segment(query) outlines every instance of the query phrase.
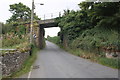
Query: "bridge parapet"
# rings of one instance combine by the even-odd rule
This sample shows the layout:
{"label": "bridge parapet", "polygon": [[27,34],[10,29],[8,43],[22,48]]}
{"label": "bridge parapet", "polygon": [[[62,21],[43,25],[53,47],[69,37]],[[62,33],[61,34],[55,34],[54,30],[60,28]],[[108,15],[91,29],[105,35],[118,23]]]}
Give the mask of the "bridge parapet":
{"label": "bridge parapet", "polygon": [[42,20],[38,21],[39,25],[39,27],[44,28],[54,27],[58,27],[58,23],[56,23],[55,19],[48,19],[46,20]]}
{"label": "bridge parapet", "polygon": [[40,19],[39,24],[46,24],[51,23],[55,23],[55,20],[53,19],[48,19],[46,20],[41,20]]}

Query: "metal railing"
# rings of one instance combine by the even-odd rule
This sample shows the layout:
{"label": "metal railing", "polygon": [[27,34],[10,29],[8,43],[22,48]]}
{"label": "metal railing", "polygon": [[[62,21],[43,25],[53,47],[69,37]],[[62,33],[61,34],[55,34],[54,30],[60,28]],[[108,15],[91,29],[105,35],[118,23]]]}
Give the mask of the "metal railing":
{"label": "metal railing", "polygon": [[49,13],[47,13],[43,15],[40,15],[38,16],[42,19],[41,20],[53,19],[59,17],[61,17],[62,16],[64,12],[62,10],[61,12]]}

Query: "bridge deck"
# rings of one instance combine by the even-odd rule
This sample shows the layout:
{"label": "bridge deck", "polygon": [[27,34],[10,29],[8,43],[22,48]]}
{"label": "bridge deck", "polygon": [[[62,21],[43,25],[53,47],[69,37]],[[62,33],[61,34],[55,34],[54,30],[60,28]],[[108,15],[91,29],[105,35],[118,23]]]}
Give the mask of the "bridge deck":
{"label": "bridge deck", "polygon": [[41,20],[38,22],[40,26],[40,27],[45,28],[54,27],[58,27],[58,25],[55,21],[55,19],[48,19],[46,20]]}

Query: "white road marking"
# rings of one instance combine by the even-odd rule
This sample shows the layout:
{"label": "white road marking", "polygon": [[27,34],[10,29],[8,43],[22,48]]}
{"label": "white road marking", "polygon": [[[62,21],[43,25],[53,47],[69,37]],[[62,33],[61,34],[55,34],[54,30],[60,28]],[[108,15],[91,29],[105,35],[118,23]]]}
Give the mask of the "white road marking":
{"label": "white road marking", "polygon": [[28,80],[29,80],[29,79],[31,75],[33,66],[31,66],[31,69],[28,75]]}

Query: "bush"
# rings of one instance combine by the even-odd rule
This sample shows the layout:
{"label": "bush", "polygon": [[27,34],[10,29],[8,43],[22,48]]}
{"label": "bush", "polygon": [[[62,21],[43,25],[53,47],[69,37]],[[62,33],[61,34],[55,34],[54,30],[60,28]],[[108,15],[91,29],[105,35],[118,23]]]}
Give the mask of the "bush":
{"label": "bush", "polygon": [[60,37],[56,36],[54,37],[48,37],[47,40],[55,43],[56,44],[60,44]]}
{"label": "bush", "polygon": [[114,50],[119,50],[120,50],[119,48],[120,42],[120,40],[118,38],[119,35],[117,31],[109,30],[105,30],[97,28],[92,28],[94,29],[91,29],[84,31],[82,35],[81,35],[77,38],[73,40],[71,44],[70,43],[69,47],[74,48],[80,48],[80,49],[92,52],[94,52],[101,55],[100,53],[102,53],[102,50],[101,52],[102,48],[112,47],[111,48],[115,47],[114,48]]}
{"label": "bush", "polygon": [[25,36],[21,38],[17,36],[13,35],[3,35],[2,44],[2,45],[3,48],[8,47],[12,47],[20,44],[26,42],[28,42],[28,36],[27,35],[23,35]]}
{"label": "bush", "polygon": [[120,69],[120,59],[115,59],[103,58],[99,58],[98,61],[100,63],[107,66],[111,66],[112,68],[116,68]]}

